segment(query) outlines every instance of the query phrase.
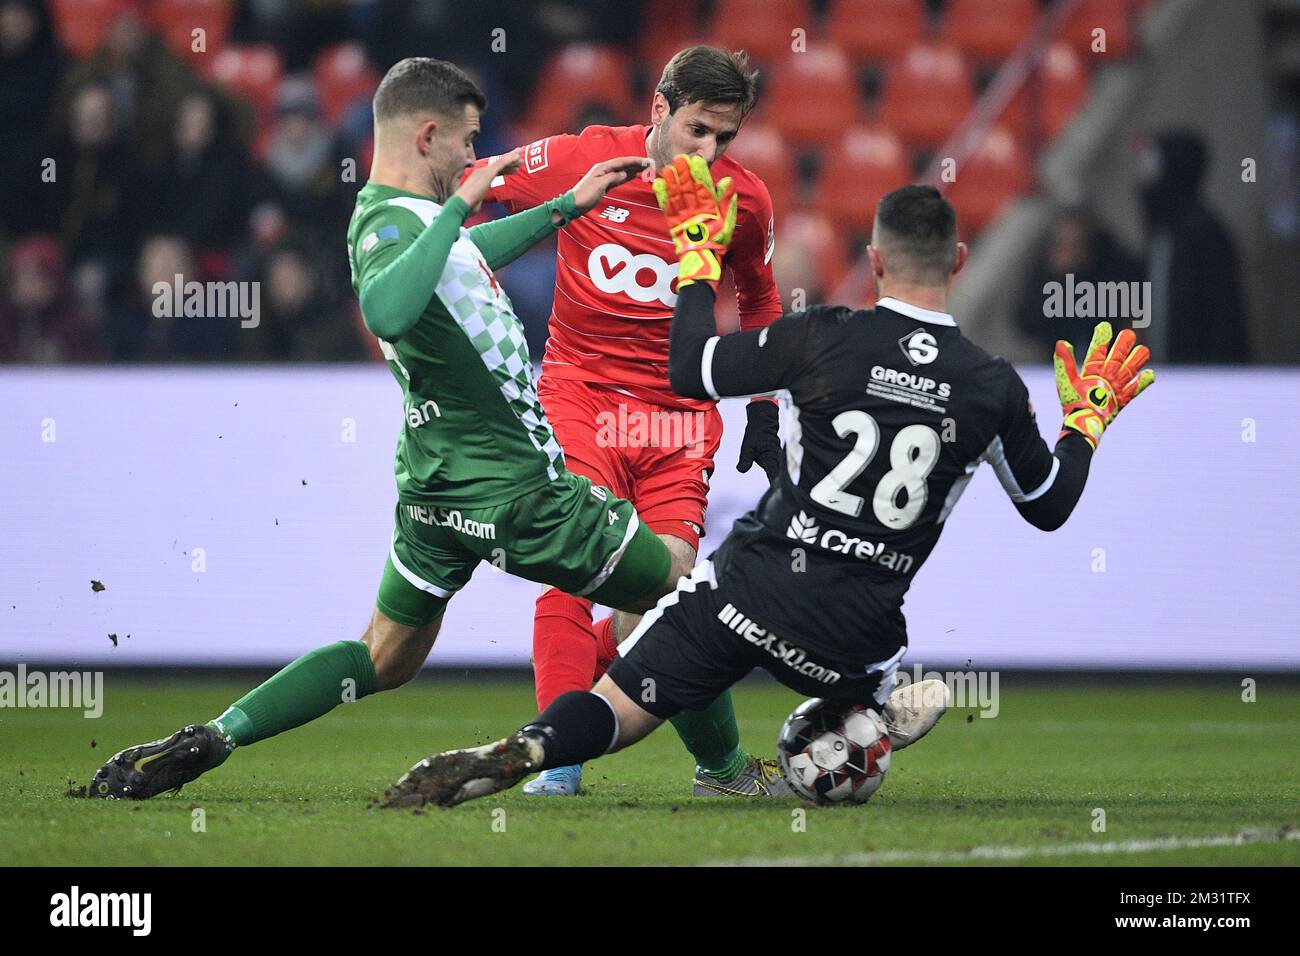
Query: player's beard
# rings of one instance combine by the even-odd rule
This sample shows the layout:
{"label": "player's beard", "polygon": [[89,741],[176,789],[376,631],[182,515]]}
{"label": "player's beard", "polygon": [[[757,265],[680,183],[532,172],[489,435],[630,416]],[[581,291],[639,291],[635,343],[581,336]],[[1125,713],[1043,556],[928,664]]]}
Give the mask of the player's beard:
{"label": "player's beard", "polygon": [[671,121],[671,113],[660,123],[652,127],[651,132],[647,138],[647,154],[654,164],[654,171],[656,175],[661,168],[671,163],[672,157],[666,156],[667,150],[666,142],[667,136],[666,128]]}

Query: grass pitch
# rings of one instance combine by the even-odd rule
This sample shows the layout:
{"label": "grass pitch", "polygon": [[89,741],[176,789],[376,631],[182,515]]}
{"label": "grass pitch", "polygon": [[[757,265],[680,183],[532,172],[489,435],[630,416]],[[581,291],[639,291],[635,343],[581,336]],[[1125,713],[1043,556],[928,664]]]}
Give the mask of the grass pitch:
{"label": "grass pitch", "polygon": [[[999,715],[985,720],[973,710],[952,710],[926,740],[896,755],[885,784],[867,806],[817,809],[792,800],[700,800],[689,797],[693,764],[667,726],[640,745],[587,766],[584,795],[574,799],[526,798],[519,789],[449,810],[367,811],[366,801],[428,753],[501,737],[534,714],[531,683],[523,680],[469,678],[456,671],[436,673],[398,691],[344,706],[315,723],[235,753],[227,764],[173,796],[135,804],[67,798],[69,783],[86,784],[99,764],[117,750],[216,715],[250,683],[176,676],[106,676],[104,717],[93,721],[67,710],[0,710],[0,858],[8,865],[460,865],[948,863],[1211,865],[1300,865],[1300,687],[1293,680],[1260,678],[1257,702],[1243,704],[1235,677],[1197,682],[1157,677],[1124,683],[1002,676]],[[770,756],[781,721],[799,698],[768,680],[750,680],[734,691],[744,744],[753,752]],[[1093,830],[1098,810],[1104,811],[1105,832]]]}

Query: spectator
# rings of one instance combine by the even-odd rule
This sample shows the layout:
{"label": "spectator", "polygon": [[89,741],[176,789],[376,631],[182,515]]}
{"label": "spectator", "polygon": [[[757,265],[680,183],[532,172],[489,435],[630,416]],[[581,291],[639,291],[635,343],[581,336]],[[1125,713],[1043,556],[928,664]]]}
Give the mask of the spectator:
{"label": "spectator", "polygon": [[142,210],[139,174],[130,146],[123,141],[111,91],[105,82],[91,80],[77,90],[70,99],[66,131],[55,142],[51,151],[54,162],[55,180],[38,188],[45,207],[46,226],[57,232],[68,258],[100,257],[113,262],[133,247]]}
{"label": "spectator", "polygon": [[0,304],[0,361],[45,364],[84,362],[98,359],[100,352],[96,331],[72,301],[65,286],[62,256],[56,242],[49,236],[32,236],[17,244],[12,250],[5,276],[4,297]]}
{"label": "spectator", "polygon": [[1147,276],[1151,284],[1151,325],[1143,337],[1152,350],[1152,362],[1228,363],[1249,361],[1248,324],[1235,245],[1226,228],[1200,197],[1200,187],[1208,162],[1208,150],[1198,133],[1177,129],[1143,141],[1144,172],[1141,199],[1147,222]]}
{"label": "spectator", "polygon": [[341,205],[341,166],[337,160],[333,136],[322,120],[317,94],[310,81],[304,78],[290,78],[282,84],[277,103],[277,121],[271,136],[266,158],[266,170],[274,197],[286,211],[290,219],[306,226],[340,221],[346,222],[346,212]]}
{"label": "spectator", "polygon": [[366,354],[357,328],[323,278],[317,263],[321,260],[310,248],[291,243],[282,243],[271,250],[264,264],[261,285],[262,320],[257,329],[240,334],[244,354],[250,357],[300,361],[346,361],[364,359]]}
{"label": "spectator", "polygon": [[40,227],[41,208],[27,200],[30,193],[41,186],[41,161],[47,140],[46,118],[52,114],[52,100],[67,67],[66,59],[56,43],[47,7],[37,0],[0,0],[0,133],[5,147],[0,152],[0,230],[18,236]]}
{"label": "spectator", "polygon": [[[1053,282],[1065,285],[1072,274],[1075,286],[1085,283],[1128,282],[1141,281],[1142,267],[1084,208],[1072,207],[1058,211],[1049,227],[1045,249],[1033,266],[1022,291],[1017,309],[1017,324],[1021,332],[1032,339],[1042,354],[1049,354],[1059,338],[1073,344],[1077,356],[1085,356],[1098,317],[1049,316],[1045,307],[1046,297],[1044,286]],[[1131,323],[1121,317],[1106,316],[1116,330]]]}
{"label": "spectator", "polygon": [[136,265],[134,287],[113,331],[114,354],[119,359],[176,360],[206,360],[230,357],[235,331],[240,328],[240,316],[191,315],[169,314],[159,303],[163,296],[173,297],[176,284],[181,283],[183,298],[187,283],[204,282],[207,278],[198,269],[193,250],[183,238],[165,234],[156,234],[148,237],[142,244]]}
{"label": "spectator", "polygon": [[128,132],[133,156],[139,166],[151,173],[159,172],[167,156],[179,100],[198,85],[197,78],[187,65],[167,50],[165,44],[150,31],[145,21],[146,5],[140,0],[123,0],[122,10],[113,22],[101,47],[90,58],[74,67],[67,86],[76,91],[90,81],[105,82],[112,94],[121,127]]}
{"label": "spectator", "polygon": [[201,255],[228,250],[242,239],[248,225],[250,168],[243,151],[232,141],[221,102],[210,91],[199,89],[187,94],[179,103],[169,158],[155,193],[159,212],[156,222],[161,229],[185,238]]}

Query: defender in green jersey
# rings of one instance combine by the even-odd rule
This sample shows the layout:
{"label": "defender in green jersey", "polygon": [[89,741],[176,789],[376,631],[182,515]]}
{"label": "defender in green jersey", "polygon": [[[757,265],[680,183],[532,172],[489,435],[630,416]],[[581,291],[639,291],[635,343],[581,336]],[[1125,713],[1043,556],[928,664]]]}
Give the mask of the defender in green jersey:
{"label": "defender in green jersey", "polygon": [[[397,504],[393,537],[371,621],[360,641],[339,641],[302,656],[235,703],[215,720],[118,753],[94,775],[92,797],[143,799],[181,786],[223,762],[236,746],[253,743],[313,720],[345,702],[405,684],[419,672],[434,643],[447,602],[484,559],[511,573],[629,611],[644,612],[671,589],[669,551],[638,518],[632,505],[569,471],[539,402],[522,328],[493,271],[594,206],[607,190],[646,169],[646,157],[625,157],[598,163],[566,194],[529,211],[466,229],[463,222],[482,201],[493,179],[519,166],[520,150],[497,157],[456,185],[474,161],[474,141],[486,100],[472,80],[449,63],[416,57],[397,63],[375,93],[375,156],[369,183],[360,191],[347,236],[353,283],[367,326],[375,336],[403,393],[404,415],[396,453]],[[737,776],[762,776],[763,762],[744,761],[728,699],[712,708],[684,715],[678,730],[701,766],[740,764]]]}

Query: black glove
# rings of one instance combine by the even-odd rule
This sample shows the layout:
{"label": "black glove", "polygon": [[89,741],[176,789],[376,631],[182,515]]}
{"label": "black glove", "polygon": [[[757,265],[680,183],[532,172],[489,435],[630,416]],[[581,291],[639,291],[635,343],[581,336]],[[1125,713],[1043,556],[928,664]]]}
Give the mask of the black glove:
{"label": "black glove", "polygon": [[760,400],[749,403],[747,407],[747,425],[742,441],[737,468],[740,473],[746,473],[756,461],[767,475],[769,482],[774,482],[780,473],[782,452],[779,434],[779,413],[775,402]]}

